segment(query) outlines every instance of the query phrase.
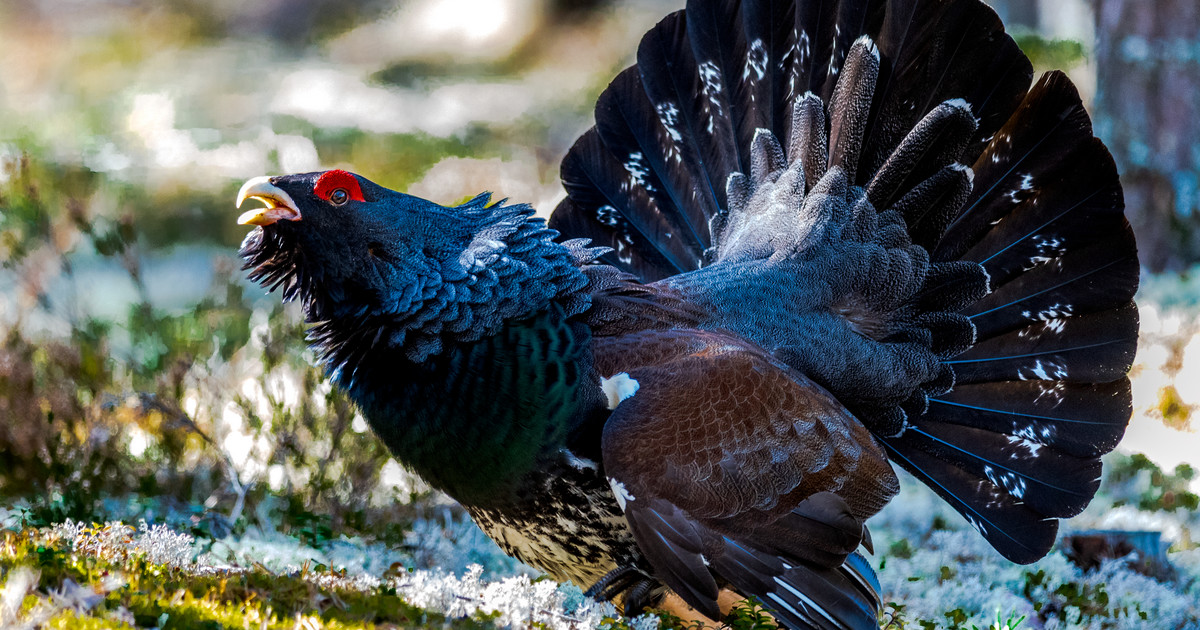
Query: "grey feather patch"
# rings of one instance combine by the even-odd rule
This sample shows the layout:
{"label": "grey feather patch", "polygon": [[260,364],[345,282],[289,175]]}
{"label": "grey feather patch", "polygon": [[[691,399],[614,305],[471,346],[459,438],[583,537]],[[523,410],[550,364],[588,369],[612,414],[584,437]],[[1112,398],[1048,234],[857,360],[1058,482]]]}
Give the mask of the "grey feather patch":
{"label": "grey feather patch", "polygon": [[886,208],[920,179],[930,176],[937,169],[953,163],[962,154],[977,130],[977,122],[973,116],[969,105],[963,99],[953,99],[937,106],[912,129],[871,180],[867,187],[867,196],[876,207]]}
{"label": "grey feather patch", "polygon": [[809,91],[794,104],[791,132],[788,148],[788,154],[791,161],[801,163],[808,187],[814,184],[826,173],[828,162],[828,142],[824,104],[821,98]]}
{"label": "grey feather patch", "polygon": [[748,178],[740,173],[731,174],[727,181],[728,213],[713,223],[714,248],[720,260],[748,260],[792,255],[813,241],[813,233],[819,234],[823,214],[819,205],[811,207],[805,203],[805,178],[803,161],[794,161],[789,164],[780,145],[772,133],[760,128],[756,133],[751,152],[752,176]]}
{"label": "grey feather patch", "polygon": [[755,133],[751,148],[751,179],[755,186],[760,186],[777,178],[780,172],[788,166],[784,153],[774,135],[768,129],[758,128]]}
{"label": "grey feather patch", "polygon": [[846,170],[848,179],[854,183],[858,163],[880,66],[879,52],[874,42],[866,35],[856,41],[848,53],[831,101],[830,164],[842,166]]}

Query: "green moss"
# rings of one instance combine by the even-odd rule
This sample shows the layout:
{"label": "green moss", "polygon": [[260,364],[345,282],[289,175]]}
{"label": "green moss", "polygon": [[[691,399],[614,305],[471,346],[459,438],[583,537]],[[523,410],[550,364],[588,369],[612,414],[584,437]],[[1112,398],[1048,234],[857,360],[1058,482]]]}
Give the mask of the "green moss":
{"label": "green moss", "polygon": [[[279,628],[311,627],[337,629],[370,628],[377,626],[438,626],[449,629],[486,628],[493,626],[486,618],[453,619],[409,605],[388,586],[367,587],[354,585],[343,573],[307,569],[294,574],[275,574],[259,566],[246,569],[223,570],[180,568],[149,562],[144,553],[100,548],[89,552],[73,549],[72,543],[42,529],[0,534],[0,581],[22,566],[38,571],[37,592],[54,605],[55,594],[75,584],[96,589],[104,598],[86,613],[58,610],[47,627],[78,629],[129,627],[121,619],[131,617],[137,627],[186,628]],[[85,532],[96,537],[113,534],[109,526],[93,526]],[[24,609],[27,615],[40,602],[32,596]],[[118,576],[116,588],[112,588],[113,576]],[[104,592],[106,582],[111,590]]]}

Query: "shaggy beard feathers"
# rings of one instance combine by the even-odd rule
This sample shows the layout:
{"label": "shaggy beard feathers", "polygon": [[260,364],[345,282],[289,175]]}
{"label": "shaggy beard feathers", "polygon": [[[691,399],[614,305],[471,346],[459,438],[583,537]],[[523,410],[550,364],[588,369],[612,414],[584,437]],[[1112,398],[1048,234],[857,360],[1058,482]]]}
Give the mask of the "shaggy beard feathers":
{"label": "shaggy beard feathers", "polygon": [[283,302],[301,301],[306,321],[317,322],[327,319],[328,306],[318,278],[311,273],[307,273],[303,251],[299,248],[295,236],[279,230],[267,230],[260,227],[252,231],[243,241],[239,253],[243,261],[242,270],[248,271],[248,278],[270,292],[281,289]]}
{"label": "shaggy beard feathers", "polygon": [[251,272],[247,275],[250,280],[261,285],[270,293],[283,286],[283,300],[288,301],[295,299],[300,291],[300,281],[298,272],[301,255],[293,239],[275,230],[269,232],[260,227],[250,232],[243,241],[239,253],[243,261],[242,270]]}
{"label": "shaggy beard feathers", "polygon": [[364,354],[380,340],[386,330],[381,321],[371,326],[365,311],[355,318],[342,318],[335,324],[328,316],[329,308],[326,295],[317,276],[306,270],[303,251],[298,247],[297,239],[292,235],[279,230],[267,230],[260,227],[254,230],[244,239],[239,254],[243,260],[242,269],[249,272],[248,278],[271,292],[281,290],[283,302],[300,301],[306,321],[315,324],[306,335],[306,339],[321,361],[336,375],[350,362],[357,364]]}

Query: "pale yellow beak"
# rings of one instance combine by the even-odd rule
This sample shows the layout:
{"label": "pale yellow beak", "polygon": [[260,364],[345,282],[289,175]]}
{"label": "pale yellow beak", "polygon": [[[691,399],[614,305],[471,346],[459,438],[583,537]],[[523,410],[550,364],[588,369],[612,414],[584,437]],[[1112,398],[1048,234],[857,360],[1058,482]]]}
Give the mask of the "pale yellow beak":
{"label": "pale yellow beak", "polygon": [[237,198],[236,207],[240,208],[247,199],[254,199],[263,202],[266,207],[249,210],[238,217],[238,224],[262,226],[270,225],[282,220],[297,221],[301,219],[300,211],[288,193],[272,184],[266,175],[248,180],[240,189]]}

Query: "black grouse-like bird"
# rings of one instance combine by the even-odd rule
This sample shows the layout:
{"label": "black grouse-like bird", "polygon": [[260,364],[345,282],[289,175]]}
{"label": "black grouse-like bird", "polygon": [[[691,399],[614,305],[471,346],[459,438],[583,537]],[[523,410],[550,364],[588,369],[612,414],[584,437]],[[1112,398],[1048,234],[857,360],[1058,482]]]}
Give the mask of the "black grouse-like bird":
{"label": "black grouse-like bird", "polygon": [[506,551],[533,566],[634,608],[662,603],[669,591],[712,619],[735,597],[755,596],[793,628],[868,628],[876,625],[879,585],[857,548],[871,545],[863,523],[898,492],[895,463],[935,490],[1008,559],[1027,564],[1048,553],[1060,519],[1080,513],[1098,489],[1102,456],[1120,440],[1130,415],[1129,370],[1136,346],[1138,261],[1116,170],[1069,79],[1055,71],[1032,83],[1032,68],[991,10],[978,0],[693,0],[645,34],[634,66],[619,74],[596,104],[596,125],[580,138],[561,164],[567,195],[546,226],[527,204],[492,203],[486,193],[459,207],[443,207],[339,170],[250,180],[239,195],[265,203],[239,220],[256,226],[241,249],[250,277],[303,303],[313,346],[395,456],[457,500]]}

